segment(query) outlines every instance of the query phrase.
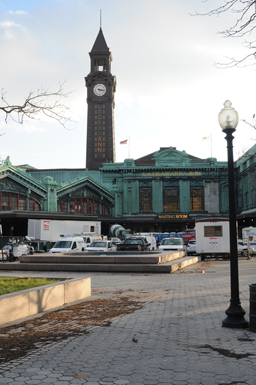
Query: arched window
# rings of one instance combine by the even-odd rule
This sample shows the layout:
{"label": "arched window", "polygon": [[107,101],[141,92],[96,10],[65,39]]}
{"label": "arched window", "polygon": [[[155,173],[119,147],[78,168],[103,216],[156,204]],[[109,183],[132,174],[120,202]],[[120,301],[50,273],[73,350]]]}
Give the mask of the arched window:
{"label": "arched window", "polygon": [[[8,192],[0,192],[0,211],[19,210],[27,210],[27,199],[28,199],[25,195]],[[29,199],[29,211],[40,211],[40,205],[34,199],[30,198]]]}
{"label": "arched window", "polygon": [[26,210],[26,197],[23,195],[19,195],[19,206],[18,210]]}
{"label": "arched window", "polygon": [[29,201],[29,211],[40,211],[40,207],[38,203],[34,200],[30,198]]}
{"label": "arched window", "polygon": [[65,213],[71,212],[81,214],[87,214],[106,215],[110,215],[110,211],[108,207],[100,202],[93,199],[83,198],[74,198],[67,200],[63,201],[58,204],[58,212],[67,212]]}

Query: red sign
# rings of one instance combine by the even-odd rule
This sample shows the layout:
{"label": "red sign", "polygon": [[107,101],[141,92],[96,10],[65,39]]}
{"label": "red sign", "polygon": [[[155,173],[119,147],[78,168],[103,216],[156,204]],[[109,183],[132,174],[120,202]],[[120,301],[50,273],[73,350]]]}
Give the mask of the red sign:
{"label": "red sign", "polygon": [[43,221],[43,230],[49,230],[50,226],[50,221]]}

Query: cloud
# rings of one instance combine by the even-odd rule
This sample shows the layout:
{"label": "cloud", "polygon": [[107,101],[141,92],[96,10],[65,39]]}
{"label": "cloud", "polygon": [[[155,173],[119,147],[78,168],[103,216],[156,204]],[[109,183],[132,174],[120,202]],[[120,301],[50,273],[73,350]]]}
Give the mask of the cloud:
{"label": "cloud", "polygon": [[[117,156],[120,161],[127,156],[123,147],[117,144],[127,135],[131,136],[131,156],[140,157],[167,145],[172,145],[196,156],[210,156],[209,146],[203,146],[201,138],[213,133],[213,156],[226,160],[226,143],[218,123],[217,117],[224,101],[230,99],[242,118],[249,119],[255,111],[253,98],[249,97],[256,84],[254,69],[230,70],[221,71],[214,66],[214,62],[222,62],[225,56],[243,55],[236,39],[220,39],[216,32],[229,24],[229,19],[194,17],[189,16],[197,6],[194,1],[160,0],[136,0],[123,1],[117,0],[14,0],[0,0],[0,53],[1,88],[5,89],[7,101],[11,104],[21,103],[31,90],[36,90],[41,85],[53,90],[66,79],[65,92],[75,90],[64,102],[70,109],[70,117],[77,122],[71,125],[72,131],[65,130],[58,123],[42,118],[41,122],[35,121],[19,126],[10,120],[5,125],[3,113],[0,120],[0,133],[7,133],[1,137],[1,149],[11,156],[13,164],[29,163],[37,167],[84,167],[87,118],[87,91],[83,79],[90,71],[90,52],[99,30],[99,10],[103,9],[103,33],[113,55],[113,60],[111,73],[117,77],[117,90],[115,96],[115,116]],[[244,127],[236,131],[235,149],[245,142]],[[32,151],[39,153],[35,161]]]}
{"label": "cloud", "polygon": [[8,40],[14,38],[15,36],[14,30],[21,27],[20,26],[20,25],[12,21],[6,20],[7,21],[0,22],[0,29],[3,29],[4,33],[4,37]]}
{"label": "cloud", "polygon": [[12,21],[2,21],[4,22],[0,22],[0,28],[7,29],[5,28],[19,27],[19,25]]}
{"label": "cloud", "polygon": [[19,10],[13,11],[12,10],[8,11],[9,14],[16,15],[25,15],[28,13],[25,11]]}

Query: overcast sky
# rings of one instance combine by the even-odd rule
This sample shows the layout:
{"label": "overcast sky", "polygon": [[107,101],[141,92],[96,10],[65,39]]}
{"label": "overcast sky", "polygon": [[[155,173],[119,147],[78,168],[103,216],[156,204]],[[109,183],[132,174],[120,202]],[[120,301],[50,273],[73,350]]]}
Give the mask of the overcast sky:
{"label": "overcast sky", "polygon": [[[180,150],[201,158],[216,157],[220,162],[227,159],[226,141],[218,122],[218,114],[227,98],[239,114],[240,119],[245,119],[252,123],[252,116],[256,112],[254,96],[256,66],[237,69],[217,69],[214,63],[225,61],[225,57],[239,57],[246,52],[238,39],[224,39],[218,32],[230,26],[236,15],[223,15],[219,17],[192,17],[192,13],[208,11],[222,1],[212,0],[205,2],[198,0],[8,0],[0,0],[0,87],[5,90],[8,103],[22,103],[28,93],[41,87],[56,90],[60,81],[65,81],[65,92],[74,91],[64,102],[70,107],[70,116],[75,122],[69,124],[66,129],[56,122],[44,119],[24,122],[23,126],[10,121],[5,123],[4,114],[0,113],[0,151],[0,158],[4,159],[9,155],[13,165],[29,164],[37,168],[84,168],[86,156],[87,94],[84,78],[90,71],[89,53],[100,29],[100,8],[102,12],[102,27],[104,36],[113,56],[112,73],[117,79],[115,102],[116,161],[121,162],[129,156],[129,145],[120,145],[120,141],[130,138],[130,157],[136,159],[165,147],[173,146]],[[237,159],[245,150],[255,144],[256,131],[240,121],[235,134],[234,155]],[[212,144],[201,139],[212,134]]]}

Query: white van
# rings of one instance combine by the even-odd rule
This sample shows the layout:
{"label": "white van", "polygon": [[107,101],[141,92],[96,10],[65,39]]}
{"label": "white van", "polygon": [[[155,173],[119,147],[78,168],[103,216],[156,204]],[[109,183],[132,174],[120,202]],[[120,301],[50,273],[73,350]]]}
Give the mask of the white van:
{"label": "white van", "polygon": [[157,244],[155,236],[151,233],[138,233],[135,235],[134,233],[134,236],[138,236],[142,237],[146,239],[147,243],[151,244],[150,245],[148,248],[149,251],[152,251],[157,250]]}
{"label": "white van", "polygon": [[60,238],[49,252],[50,253],[60,253],[79,252],[84,251],[85,247],[84,239],[81,237],[72,237],[66,236]]}
{"label": "white van", "polygon": [[104,240],[102,236],[98,234],[83,234],[82,236],[84,241],[85,247],[89,247],[92,242]]}

